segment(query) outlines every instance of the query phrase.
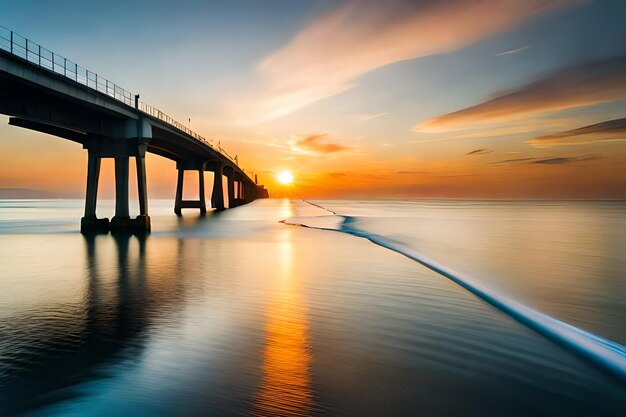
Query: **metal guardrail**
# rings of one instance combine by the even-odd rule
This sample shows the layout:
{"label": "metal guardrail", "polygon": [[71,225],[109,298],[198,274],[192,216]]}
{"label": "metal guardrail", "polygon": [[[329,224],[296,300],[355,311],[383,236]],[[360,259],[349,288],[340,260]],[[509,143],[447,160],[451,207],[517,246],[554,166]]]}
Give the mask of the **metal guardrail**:
{"label": "metal guardrail", "polygon": [[[60,55],[55,53],[28,39],[0,25],[0,49],[40,67],[74,81],[106,95],[131,107],[135,107],[135,95],[127,90],[95,73],[84,68]],[[143,102],[137,102],[137,110],[156,118],[172,126],[221,153],[232,161],[238,166],[238,156],[233,157],[226,152],[219,143],[217,149],[213,144],[214,140],[205,138],[158,109]]]}

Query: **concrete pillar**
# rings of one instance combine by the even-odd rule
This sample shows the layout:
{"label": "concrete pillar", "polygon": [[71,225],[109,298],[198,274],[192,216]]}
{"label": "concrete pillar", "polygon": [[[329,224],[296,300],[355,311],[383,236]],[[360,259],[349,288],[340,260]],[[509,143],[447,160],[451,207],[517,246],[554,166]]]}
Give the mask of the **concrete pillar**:
{"label": "concrete pillar", "polygon": [[231,174],[227,176],[227,181],[228,203],[228,208],[232,208],[236,206],[235,200],[234,189],[234,173],[231,173]]}
{"label": "concrete pillar", "polygon": [[206,211],[205,187],[204,176],[204,168],[202,168],[198,170],[199,176],[199,191],[200,213],[205,215]]}
{"label": "concrete pillar", "polygon": [[97,195],[101,162],[101,157],[96,152],[90,151],[88,153],[88,166],[86,190],[85,206],[84,217],[81,218],[81,233],[88,234],[104,232],[105,234],[109,229],[109,218],[98,219],[96,216]]}
{"label": "concrete pillar", "polygon": [[101,158],[94,153],[96,152],[88,152],[88,170],[87,177],[86,196],[84,217],[89,218],[95,218],[96,216],[97,195],[100,171],[101,163]]}
{"label": "concrete pillar", "polygon": [[128,190],[129,176],[129,157],[115,157],[115,181],[116,195],[115,218],[123,218],[125,219],[130,217],[129,212],[129,194]]}
{"label": "concrete pillar", "polygon": [[182,213],[182,200],[183,192],[184,174],[184,170],[181,166],[178,169],[178,176],[176,194],[175,202],[175,206],[174,210],[176,214],[180,216]]}
{"label": "concrete pillar", "polygon": [[220,211],[225,209],[224,204],[224,199],[222,179],[223,169],[223,164],[217,161],[215,164],[214,178],[212,198],[212,207]]}
{"label": "concrete pillar", "polygon": [[242,204],[246,204],[248,199],[248,186],[246,181],[245,178],[242,182]]}
{"label": "concrete pillar", "polygon": [[[150,231],[150,219],[148,215],[148,202],[147,193],[145,155],[147,147],[147,143],[138,143],[134,140],[124,140],[94,136],[84,145],[88,150],[89,159],[85,211],[85,216],[81,221],[81,231],[95,229],[104,231],[121,232],[137,232],[141,233]],[[109,224],[108,219],[96,219],[97,187],[101,161],[102,157],[114,158],[115,168],[115,188],[116,192],[115,215]],[[129,159],[132,155],[136,161],[140,215],[135,219],[130,219],[129,206]]]}
{"label": "concrete pillar", "polygon": [[140,216],[148,216],[148,201],[147,196],[146,173],[145,156],[139,156],[139,154],[136,158],[137,179],[138,183],[138,194],[139,202]]}
{"label": "concrete pillar", "polygon": [[[201,164],[198,169],[198,164],[183,164],[182,162],[178,164],[178,177],[176,195],[175,206],[174,210],[177,215],[182,215],[182,208],[195,208],[200,209],[200,214],[206,214],[206,200],[205,195],[204,172],[204,164]],[[199,174],[199,196],[198,200],[183,200],[184,175],[185,167],[194,169],[197,169]]]}
{"label": "concrete pillar", "polygon": [[148,214],[147,180],[145,158],[145,151],[143,152],[139,152],[136,158],[136,163],[138,187],[138,194],[140,213],[134,221],[134,229],[139,232],[149,232],[151,229],[151,225],[150,218]]}

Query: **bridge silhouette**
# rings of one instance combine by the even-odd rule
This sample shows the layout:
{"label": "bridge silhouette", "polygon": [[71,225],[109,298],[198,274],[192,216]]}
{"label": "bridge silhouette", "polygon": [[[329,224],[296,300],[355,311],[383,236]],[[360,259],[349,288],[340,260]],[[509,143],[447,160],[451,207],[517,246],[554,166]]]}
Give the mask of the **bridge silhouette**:
{"label": "bridge silhouette", "polygon": [[[159,110],[139,100],[139,95],[133,94],[108,80],[0,25],[0,114],[9,115],[9,124],[59,137],[82,144],[88,153],[88,166],[84,216],[81,220],[81,233],[123,230],[141,232],[150,231],[148,208],[145,155],[150,152],[175,161],[178,174],[174,211],[180,216],[182,209],[195,208],[206,214],[204,171],[214,172],[211,206],[218,211],[226,208],[224,201],[227,195],[229,209],[258,199],[270,197],[267,190],[238,166],[238,156],[232,157],[212,139],[204,138]],[[113,158],[115,167],[115,216],[110,220],[96,217],[97,193],[102,158]],[[131,157],[135,159],[138,185],[139,214],[135,219],[129,216],[129,165]],[[199,198],[195,200],[183,200],[184,171],[197,171],[199,178]],[[227,178],[227,190],[223,186],[223,175]]]}

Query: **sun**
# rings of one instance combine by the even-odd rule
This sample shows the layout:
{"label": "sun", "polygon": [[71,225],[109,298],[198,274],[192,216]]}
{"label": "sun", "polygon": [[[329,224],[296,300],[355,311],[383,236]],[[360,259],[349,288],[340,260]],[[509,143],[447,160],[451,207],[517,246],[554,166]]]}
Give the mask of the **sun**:
{"label": "sun", "polygon": [[278,182],[284,185],[288,185],[292,183],[293,183],[294,179],[293,174],[290,172],[285,170],[277,174],[277,178]]}

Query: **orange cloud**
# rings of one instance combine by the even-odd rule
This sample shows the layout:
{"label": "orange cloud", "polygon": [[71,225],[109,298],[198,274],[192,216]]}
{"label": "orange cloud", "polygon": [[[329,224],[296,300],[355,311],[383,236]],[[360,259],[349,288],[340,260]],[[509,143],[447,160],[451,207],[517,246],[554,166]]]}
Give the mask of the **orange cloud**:
{"label": "orange cloud", "polygon": [[327,142],[326,141],[327,134],[323,133],[318,134],[313,134],[297,139],[293,139],[289,141],[289,145],[294,152],[299,153],[321,154],[334,153],[349,149],[349,148],[341,145]]}
{"label": "orange cloud", "polygon": [[561,145],[573,145],[588,144],[607,141],[621,141],[626,140],[626,118],[622,118],[603,122],[575,129],[553,134],[537,137],[526,142],[537,147],[545,147]]}
{"label": "orange cloud", "polygon": [[481,0],[447,0],[419,2],[412,0],[346,0],[341,6],[313,22],[299,33],[285,46],[262,62],[259,68],[269,84],[265,90],[257,93],[255,97],[248,97],[248,102],[252,99],[252,115],[256,110],[256,120],[267,120],[283,116],[323,99],[339,94],[351,88],[358,77],[372,70],[397,62],[435,54],[453,51],[510,28],[529,18],[566,4],[571,4],[573,0]]}
{"label": "orange cloud", "polygon": [[465,129],[477,124],[500,122],[529,115],[626,99],[626,55],[585,63],[555,72],[539,80],[521,87],[506,94],[477,105],[422,122],[412,129],[417,132],[444,132]]}

